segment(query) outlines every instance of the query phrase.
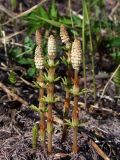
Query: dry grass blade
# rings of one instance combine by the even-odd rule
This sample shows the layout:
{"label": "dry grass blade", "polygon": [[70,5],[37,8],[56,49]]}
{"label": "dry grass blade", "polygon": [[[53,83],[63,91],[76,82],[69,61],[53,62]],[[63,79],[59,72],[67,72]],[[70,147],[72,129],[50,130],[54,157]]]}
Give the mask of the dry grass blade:
{"label": "dry grass blade", "polygon": [[113,78],[120,67],[120,63],[118,66],[108,81],[105,86],[101,95],[101,99],[103,97],[106,90],[110,82]]}
{"label": "dry grass blade", "polygon": [[24,16],[28,14],[33,11],[33,10],[37,8],[47,1],[48,0],[42,0],[40,3],[34,6],[28,10],[19,14],[20,15],[15,16],[7,21],[8,22],[6,22],[1,25],[5,25],[14,20]]}
{"label": "dry grass blade", "polygon": [[23,33],[25,31],[23,30],[19,31],[18,31],[14,33],[10,34],[9,35],[2,38],[0,38],[0,42],[3,43],[4,43],[5,40],[6,42],[10,40],[8,39],[10,39],[15,36]]}
{"label": "dry grass blade", "polygon": [[120,6],[120,2],[117,2],[115,6],[112,10],[108,17],[110,20],[113,20],[113,16],[116,11]]}
{"label": "dry grass blade", "polygon": [[17,15],[13,12],[4,7],[1,3],[0,5],[0,10],[7,14],[8,16],[13,17]]}

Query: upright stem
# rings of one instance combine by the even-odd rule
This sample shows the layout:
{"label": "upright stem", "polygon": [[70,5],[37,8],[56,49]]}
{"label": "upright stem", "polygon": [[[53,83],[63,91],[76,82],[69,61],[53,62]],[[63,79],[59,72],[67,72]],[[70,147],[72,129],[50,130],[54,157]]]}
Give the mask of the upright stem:
{"label": "upright stem", "polygon": [[87,7],[87,5],[85,2],[85,9],[86,7],[85,11],[86,9],[86,15],[87,19],[86,17],[88,23],[89,33],[90,47],[91,63],[92,63],[92,75],[93,79],[94,91],[94,98],[96,101],[96,86],[95,75],[95,71],[94,66],[95,68],[94,59],[93,46],[92,39],[91,28],[90,24],[90,20]]}
{"label": "upright stem", "polygon": [[52,106],[50,103],[48,106],[48,114],[49,118],[48,116],[47,128],[49,129],[48,134],[48,153],[51,154],[52,152],[52,135],[53,125],[52,120],[53,122],[52,113]]}
{"label": "upright stem", "polygon": [[[51,154],[52,152],[52,140],[53,126],[53,120],[52,113],[53,103],[55,102],[52,102],[48,103],[48,110],[47,125],[48,139],[48,153]],[[52,82],[48,82],[47,93],[48,98],[53,100],[54,96],[54,83]],[[48,72],[50,72],[48,74],[54,77],[55,69],[54,68],[50,68]]]}
{"label": "upright stem", "polygon": [[67,131],[68,126],[67,128],[67,125],[64,123],[67,121],[64,121],[68,118],[68,114],[70,105],[70,93],[67,87],[66,90],[66,97],[64,102],[64,106],[63,119],[63,132],[62,137],[62,141],[63,143],[66,137]]}
{"label": "upright stem", "polygon": [[79,122],[78,113],[78,96],[74,96],[74,103],[73,116],[73,120],[75,124],[75,126],[73,128],[73,152],[76,153],[78,152],[78,148],[77,144],[78,140],[77,141],[78,129],[78,120]]}
{"label": "upright stem", "polygon": [[[82,44],[83,58],[83,69],[84,83],[84,88],[88,87],[87,86],[86,79],[86,63],[85,50],[85,11],[84,7],[85,3],[84,5],[84,0],[83,1],[83,16],[82,29]],[[85,94],[85,107],[86,105],[87,97],[86,96],[86,92]]]}
{"label": "upright stem", "polygon": [[96,101],[96,84],[95,75],[94,62],[94,55],[92,51],[91,53],[91,57],[92,69],[93,82],[94,88],[94,98]]}
{"label": "upright stem", "polygon": [[[71,0],[69,0],[68,3],[68,7],[70,15],[72,27],[74,30],[74,25],[72,16],[72,12],[71,9],[72,11],[71,6]],[[74,37],[75,39],[75,33],[73,31]]]}
{"label": "upright stem", "polygon": [[78,74],[78,70],[74,70],[74,76],[75,84],[78,88],[79,84],[79,79]]}
{"label": "upright stem", "polygon": [[40,128],[40,132],[39,135],[40,133],[40,138],[43,145],[45,145],[45,132],[46,126],[44,113],[45,109],[45,103],[42,101],[41,100],[44,96],[44,86],[41,86],[43,85],[44,85],[43,75],[43,71],[41,70],[40,69],[39,76],[40,77],[39,81],[41,84],[41,85],[39,96],[39,100],[40,104],[39,102],[40,116],[40,125],[39,123]]}
{"label": "upright stem", "polygon": [[[94,99],[96,99],[96,86],[95,77],[94,62],[93,46],[92,41],[91,29],[90,25],[90,21],[88,11],[87,5],[85,0],[83,0],[83,17],[82,32],[82,36],[83,42],[82,40],[83,44],[83,71],[85,83],[84,84],[84,88],[86,88],[86,73],[85,66],[86,68],[85,61],[85,28],[86,22],[87,22],[89,33],[90,46],[90,50],[91,54],[90,52],[92,67],[92,75],[93,79],[94,91]],[[85,105],[86,103],[86,92],[85,94]]]}
{"label": "upright stem", "polygon": [[[78,109],[78,102],[79,96],[76,94],[74,94],[74,106],[72,115],[72,119],[73,131],[73,144],[72,148],[74,153],[77,153],[78,151],[77,141],[78,127],[79,120]],[[76,69],[74,72],[74,89],[77,90],[78,94],[79,92],[79,83],[78,72]]]}
{"label": "upright stem", "polygon": [[[66,137],[67,131],[68,126],[66,124],[66,120],[68,117],[69,110],[70,106],[70,95],[69,86],[66,86],[66,90],[65,88],[66,93],[66,97],[64,103],[63,119],[63,132],[62,137],[62,141],[63,143]],[[71,66],[69,65],[68,64],[67,75],[68,80],[72,79],[71,78]],[[70,58],[70,50],[69,52],[68,50],[69,54],[67,54],[68,58],[67,57],[68,62]]]}

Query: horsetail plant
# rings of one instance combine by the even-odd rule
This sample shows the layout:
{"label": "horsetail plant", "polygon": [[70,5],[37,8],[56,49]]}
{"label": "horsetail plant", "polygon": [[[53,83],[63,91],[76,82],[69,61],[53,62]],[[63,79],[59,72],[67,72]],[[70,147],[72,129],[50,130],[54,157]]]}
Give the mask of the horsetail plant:
{"label": "horsetail plant", "polygon": [[72,149],[74,153],[77,153],[78,149],[77,144],[77,136],[79,121],[78,107],[79,91],[79,79],[78,75],[79,69],[81,62],[82,58],[81,45],[79,40],[77,39],[75,39],[72,45],[71,56],[71,60],[72,66],[74,70],[74,77],[73,84],[74,84],[72,89],[71,91],[74,96],[74,105],[72,115],[72,119],[73,135],[73,144]]}
{"label": "horsetail plant", "polygon": [[49,39],[48,40],[48,67],[47,74],[45,74],[45,79],[47,83],[47,97],[45,97],[45,103],[46,101],[48,105],[48,109],[47,124],[48,140],[48,153],[51,154],[52,152],[52,141],[53,125],[53,119],[52,112],[53,104],[55,103],[54,90],[54,82],[56,81],[55,77],[55,73],[56,65],[54,60],[56,56],[56,43],[55,39],[53,35],[50,35]]}
{"label": "horsetail plant", "polygon": [[70,76],[71,68],[70,58],[71,54],[70,52],[71,48],[71,45],[69,36],[65,26],[63,25],[61,25],[60,28],[60,35],[62,43],[66,44],[65,45],[65,49],[68,51],[66,51],[67,59],[64,58],[66,62],[67,68],[67,77],[63,79],[63,83],[65,87],[66,97],[64,102],[63,115],[63,129],[62,142],[64,141],[66,136],[67,130],[66,119],[67,119],[70,106],[70,89],[69,91],[70,87],[70,80],[71,74]]}
{"label": "horsetail plant", "polygon": [[46,133],[45,128],[46,130],[45,118],[44,114],[45,110],[45,102],[43,101],[42,100],[44,96],[44,77],[43,73],[44,63],[44,59],[42,51],[42,40],[41,40],[42,38],[40,33],[37,29],[36,34],[36,42],[37,46],[35,51],[35,55],[34,59],[36,68],[39,70],[38,78],[37,78],[39,86],[40,86],[39,97],[39,105],[40,117],[40,121],[39,128],[40,126],[40,131],[39,133],[42,144],[45,145],[45,131]]}

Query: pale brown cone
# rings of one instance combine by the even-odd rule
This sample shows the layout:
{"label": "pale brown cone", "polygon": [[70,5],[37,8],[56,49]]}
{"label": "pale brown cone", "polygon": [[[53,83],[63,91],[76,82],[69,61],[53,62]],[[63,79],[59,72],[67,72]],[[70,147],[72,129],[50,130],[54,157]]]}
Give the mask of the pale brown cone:
{"label": "pale brown cone", "polygon": [[60,27],[60,36],[63,44],[64,42],[65,44],[69,42],[70,41],[68,33],[65,26],[62,24]]}
{"label": "pale brown cone", "polygon": [[82,54],[80,41],[77,39],[76,38],[72,44],[71,57],[71,61],[73,68],[73,69],[78,70],[79,70],[80,65],[82,60]]}
{"label": "pale brown cone", "polygon": [[36,44],[41,47],[42,45],[42,38],[41,34],[39,30],[36,30],[36,35],[35,36],[36,40]]}
{"label": "pale brown cone", "polygon": [[42,69],[44,68],[43,62],[44,64],[44,58],[42,54],[42,50],[40,46],[37,46],[35,50],[35,55],[34,59],[36,68],[41,70]]}
{"label": "pale brown cone", "polygon": [[56,55],[56,43],[55,39],[53,35],[49,35],[51,36],[48,38],[48,55],[50,59],[54,59]]}

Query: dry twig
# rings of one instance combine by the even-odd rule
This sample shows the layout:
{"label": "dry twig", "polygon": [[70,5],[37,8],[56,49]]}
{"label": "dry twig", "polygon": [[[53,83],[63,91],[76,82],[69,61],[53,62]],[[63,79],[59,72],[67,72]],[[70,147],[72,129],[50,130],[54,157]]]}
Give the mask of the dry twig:
{"label": "dry twig", "polygon": [[5,36],[2,38],[0,38],[0,42],[3,43],[7,43],[9,40],[10,39],[15,36],[23,33],[25,31],[23,30],[19,31],[18,31],[14,33],[7,35],[9,36]]}
{"label": "dry twig", "polygon": [[100,148],[94,141],[90,140],[90,143],[91,145],[101,157],[105,160],[111,160],[109,158]]}
{"label": "dry twig", "polygon": [[2,88],[2,90],[13,98],[13,99],[18,101],[26,106],[28,106],[28,102],[22,99],[22,98],[11,91],[1,82],[0,83],[0,88]]}
{"label": "dry twig", "polygon": [[[16,94],[11,92],[7,87],[8,86],[5,86],[1,81],[0,84],[0,88],[6,93],[12,97],[13,99],[18,101],[27,107],[29,106],[29,103]],[[63,121],[59,118],[57,116],[53,115],[53,121],[56,123],[60,123],[58,124],[63,125]],[[48,117],[48,115],[46,112],[45,116]]]}

